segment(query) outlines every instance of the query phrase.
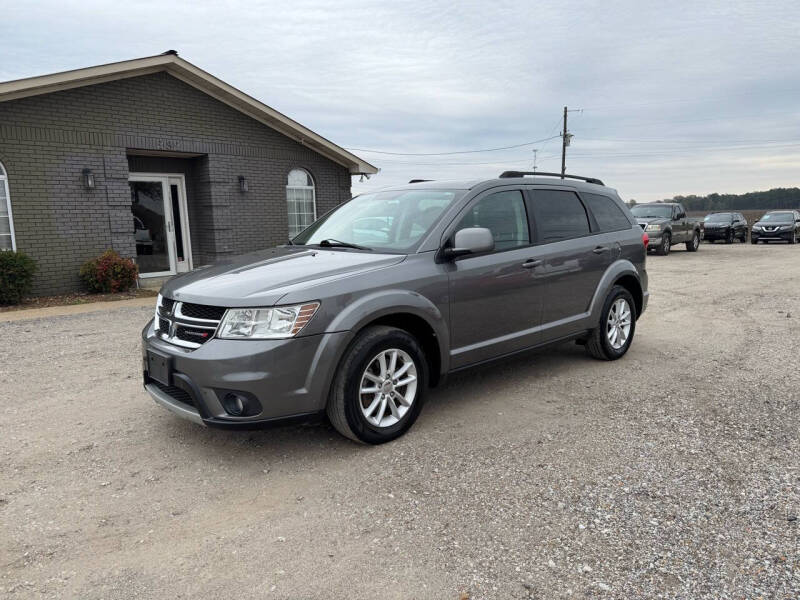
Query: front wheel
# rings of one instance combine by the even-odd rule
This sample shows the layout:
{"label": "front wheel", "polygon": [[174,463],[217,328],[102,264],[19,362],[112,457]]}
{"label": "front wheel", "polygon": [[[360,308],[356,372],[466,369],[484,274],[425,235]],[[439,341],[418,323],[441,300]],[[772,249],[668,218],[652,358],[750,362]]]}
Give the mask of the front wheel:
{"label": "front wheel", "polygon": [[374,326],[360,332],[344,355],[333,382],[326,411],[332,425],[343,435],[355,441],[368,444],[378,444],[390,441],[402,435],[413,425],[421,410],[428,378],[427,366],[422,349],[416,339],[404,330],[383,326]]}
{"label": "front wheel", "polygon": [[632,295],[626,288],[617,285],[612,288],[605,301],[598,325],[587,342],[586,347],[589,354],[595,358],[602,360],[615,360],[620,358],[628,351],[634,335],[636,322],[635,305]]}
{"label": "front wheel", "polygon": [[796,244],[797,242],[797,234],[795,231],[789,241],[790,244]]}
{"label": "front wheel", "polygon": [[691,240],[685,243],[686,251],[693,252],[697,251],[700,245],[700,234],[695,231]]}
{"label": "front wheel", "polygon": [[656,253],[659,255],[664,256],[668,254],[670,250],[671,246],[671,235],[665,232],[662,236],[662,242],[657,246]]}
{"label": "front wheel", "polygon": [[731,244],[733,243],[735,238],[735,234],[733,230],[729,230],[726,239],[726,244]]}

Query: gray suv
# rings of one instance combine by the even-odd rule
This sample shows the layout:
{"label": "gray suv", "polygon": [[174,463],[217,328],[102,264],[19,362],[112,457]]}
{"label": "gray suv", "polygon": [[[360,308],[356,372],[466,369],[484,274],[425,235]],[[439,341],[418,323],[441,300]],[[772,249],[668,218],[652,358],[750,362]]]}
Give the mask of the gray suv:
{"label": "gray suv", "polygon": [[144,387],[158,404],[197,423],[221,427],[254,427],[273,421],[326,413],[336,430],[358,442],[382,443],[402,435],[420,415],[426,390],[443,382],[448,373],[550,343],[575,339],[598,359],[613,360],[624,356],[632,341],[637,319],[647,307],[646,236],[616,192],[595,179],[570,176],[557,178],[537,173],[507,172],[490,181],[424,181],[361,195],[327,213],[286,245],[246,255],[173,278],[160,290],[154,319],[142,330]]}

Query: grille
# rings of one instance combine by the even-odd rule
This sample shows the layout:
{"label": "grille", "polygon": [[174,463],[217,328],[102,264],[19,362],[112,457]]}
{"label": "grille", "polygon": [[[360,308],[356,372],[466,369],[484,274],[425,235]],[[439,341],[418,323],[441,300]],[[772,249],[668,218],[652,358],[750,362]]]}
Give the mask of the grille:
{"label": "grille", "polygon": [[170,325],[168,320],[163,318],[159,318],[158,326],[158,330],[166,333],[167,332],[169,331],[169,327]]}
{"label": "grille", "polygon": [[209,306],[189,303],[183,303],[181,306],[181,315],[190,318],[201,319],[217,321],[221,320],[226,309],[222,307]]}
{"label": "grille", "polygon": [[202,344],[209,340],[214,335],[214,330],[181,325],[177,325],[174,337],[180,340],[198,344]]}
{"label": "grille", "polygon": [[175,301],[174,299],[166,298],[162,297],[161,303],[161,307],[162,307],[164,312],[168,314],[172,312]]}
{"label": "grille", "polygon": [[183,389],[175,386],[168,386],[154,380],[150,379],[149,383],[156,386],[161,392],[182,403],[190,406],[194,406],[193,397]]}

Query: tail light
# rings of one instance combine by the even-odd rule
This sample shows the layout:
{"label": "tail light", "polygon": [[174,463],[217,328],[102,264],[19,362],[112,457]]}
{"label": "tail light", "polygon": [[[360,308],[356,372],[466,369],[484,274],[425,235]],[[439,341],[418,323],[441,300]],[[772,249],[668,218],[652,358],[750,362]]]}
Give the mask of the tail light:
{"label": "tail light", "polygon": [[649,237],[647,233],[643,233],[642,236],[642,241],[645,248],[646,250],[649,244]]}

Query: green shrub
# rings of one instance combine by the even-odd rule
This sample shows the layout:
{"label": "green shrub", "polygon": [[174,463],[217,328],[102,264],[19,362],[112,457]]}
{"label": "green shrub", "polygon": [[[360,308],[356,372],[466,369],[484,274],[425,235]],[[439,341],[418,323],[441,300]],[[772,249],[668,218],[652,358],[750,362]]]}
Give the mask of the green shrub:
{"label": "green shrub", "polygon": [[18,304],[30,290],[34,274],[37,269],[36,261],[22,252],[6,251],[0,251],[0,304]]}
{"label": "green shrub", "polygon": [[80,276],[90,293],[125,292],[135,285],[138,274],[138,268],[132,260],[121,257],[116,251],[108,250],[100,256],[84,263],[80,270]]}

